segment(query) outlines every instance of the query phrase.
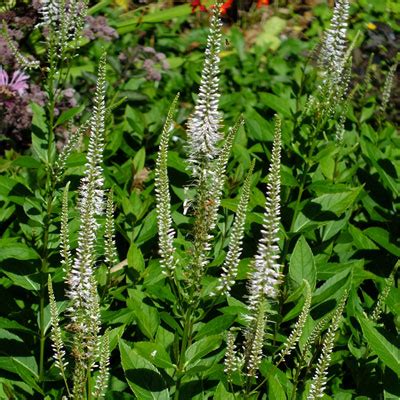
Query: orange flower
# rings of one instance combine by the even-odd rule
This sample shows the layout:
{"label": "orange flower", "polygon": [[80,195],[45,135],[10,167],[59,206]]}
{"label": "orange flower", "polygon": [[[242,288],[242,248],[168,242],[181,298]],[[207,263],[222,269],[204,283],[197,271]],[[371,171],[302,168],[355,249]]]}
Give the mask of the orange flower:
{"label": "orange flower", "polygon": [[228,9],[232,6],[233,2],[233,0],[228,0],[226,1],[221,5],[220,10],[222,15],[226,14]]}
{"label": "orange flower", "polygon": [[258,0],[257,3],[257,8],[261,8],[263,6],[268,6],[269,4],[269,0]]}
{"label": "orange flower", "polygon": [[206,12],[207,10],[205,6],[201,3],[201,0],[193,0],[191,1],[192,13],[194,13],[198,7],[201,12]]}

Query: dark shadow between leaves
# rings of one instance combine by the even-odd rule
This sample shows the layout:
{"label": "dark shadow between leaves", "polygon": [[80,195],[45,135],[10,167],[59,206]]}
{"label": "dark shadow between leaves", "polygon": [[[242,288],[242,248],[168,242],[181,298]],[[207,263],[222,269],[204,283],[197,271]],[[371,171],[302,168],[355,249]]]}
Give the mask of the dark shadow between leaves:
{"label": "dark shadow between leaves", "polygon": [[381,206],[389,210],[392,206],[392,196],[382,184],[380,178],[378,174],[370,174],[360,168],[357,172],[357,176],[361,183],[365,185],[365,190],[374,201]]}
{"label": "dark shadow between leaves", "polygon": [[[190,399],[195,397],[196,396],[202,394],[205,389],[204,384],[206,384],[202,381],[198,380],[192,380],[194,381],[187,382],[182,385],[181,392],[179,398],[179,400]],[[213,387],[212,386],[217,384],[217,382],[212,380],[208,380],[210,381],[207,381],[207,386]]]}
{"label": "dark shadow between leaves", "polygon": [[127,379],[134,384],[146,390],[153,392],[159,392],[167,388],[162,378],[157,372],[148,369],[142,368],[137,369],[130,369],[125,372]]}
{"label": "dark shadow between leaves", "polygon": [[330,300],[324,302],[316,306],[311,312],[313,319],[319,319],[326,315],[330,312],[334,310],[337,304],[337,303],[334,299],[330,299]]}
{"label": "dark shadow between leaves", "polygon": [[338,216],[334,213],[330,211],[326,211],[322,210],[322,208],[320,204],[314,203],[312,201],[307,204],[303,207],[302,213],[308,218],[313,221],[324,221],[339,220]]}
{"label": "dark shadow between leaves", "polygon": [[399,178],[398,177],[396,170],[394,166],[390,160],[384,159],[379,159],[378,162],[379,166],[390,176],[395,179]]}
{"label": "dark shadow between leaves", "polygon": [[31,355],[29,349],[25,344],[13,339],[0,339],[0,354],[3,358],[3,356],[14,357],[28,357]]}
{"label": "dark shadow between leaves", "polygon": [[20,183],[17,183],[11,190],[8,194],[8,197],[13,197],[11,196],[20,197],[27,197],[31,195],[31,193],[27,188],[27,187]]}

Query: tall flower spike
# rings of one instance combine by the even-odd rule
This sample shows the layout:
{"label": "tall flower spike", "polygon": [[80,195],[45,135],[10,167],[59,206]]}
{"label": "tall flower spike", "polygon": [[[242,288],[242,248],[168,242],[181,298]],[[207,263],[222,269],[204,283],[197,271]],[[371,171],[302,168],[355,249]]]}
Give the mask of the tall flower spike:
{"label": "tall flower spike", "polygon": [[306,341],[302,350],[302,357],[304,358],[308,356],[310,354],[311,356],[311,349],[313,345],[314,345],[318,338],[320,338],[322,333],[326,328],[328,324],[331,320],[333,315],[329,314],[328,314],[317,323],[316,324],[310,334]]}
{"label": "tall flower spike", "polygon": [[39,13],[41,16],[41,22],[36,26],[48,26],[53,24],[57,22],[59,18],[60,12],[61,1],[59,0],[42,0],[40,10],[39,8]]}
{"label": "tall flower spike", "polygon": [[197,175],[198,163],[205,159],[211,160],[217,155],[218,151],[217,144],[222,138],[220,130],[221,122],[221,114],[218,108],[219,104],[219,62],[220,60],[219,55],[221,47],[221,32],[220,9],[221,1],[217,1],[213,10],[210,25],[210,31],[208,37],[204,63],[198,97],[195,109],[188,122],[188,130],[189,162],[195,176]]}
{"label": "tall flower spike", "polygon": [[378,298],[377,302],[371,314],[370,319],[373,321],[377,322],[380,318],[384,308],[386,300],[389,294],[394,282],[394,278],[396,274],[397,270],[400,265],[400,262],[397,262],[394,268],[389,277],[385,280],[385,284],[383,289],[379,295]]}
{"label": "tall flower spike", "polygon": [[66,167],[66,162],[68,158],[72,153],[72,152],[78,145],[83,135],[89,128],[91,124],[91,120],[90,118],[80,126],[75,132],[71,132],[67,142],[63,148],[56,161],[54,169],[57,180],[61,180],[64,171]]}
{"label": "tall flower spike", "polygon": [[51,54],[65,60],[67,50],[74,50],[79,45],[77,43],[84,25],[88,7],[88,0],[43,0],[39,12],[41,15],[41,21],[37,26],[43,26],[47,28],[49,32],[46,38],[49,48]]}
{"label": "tall flower spike", "polygon": [[331,324],[325,337],[323,342],[323,346],[321,354],[318,360],[316,370],[312,380],[310,391],[307,397],[308,400],[315,400],[322,397],[326,387],[327,377],[327,373],[330,362],[335,340],[335,335],[340,323],[348,295],[348,291],[346,290],[337,307],[337,308],[333,314]]}
{"label": "tall flower spike", "polygon": [[[55,163],[54,172],[55,177],[59,181],[61,180],[65,169],[68,158],[79,144],[86,131],[89,129],[92,123],[92,116],[86,120],[77,130],[73,131],[70,130],[67,142],[62,149]],[[112,113],[112,111],[120,105],[125,99],[125,98],[113,104],[106,108],[105,115],[105,120],[107,120]]]}
{"label": "tall flower spike", "polygon": [[108,385],[109,373],[110,350],[109,339],[109,333],[110,332],[106,331],[102,339],[100,347],[99,373],[97,377],[95,385],[95,389],[93,395],[95,399],[99,399],[103,398],[103,397]]}
{"label": "tall flower spike", "polygon": [[214,229],[216,223],[218,211],[221,201],[224,186],[226,179],[226,170],[234,141],[237,133],[244,123],[242,115],[235,124],[229,130],[218,158],[216,162],[216,167],[213,176],[212,183],[209,188],[209,197],[211,205],[208,210],[208,217],[206,223],[208,231]]}
{"label": "tall flower spike", "polygon": [[[78,207],[80,214],[80,225],[77,250],[73,265],[67,278],[68,287],[67,296],[70,300],[69,314],[72,322],[77,328],[84,347],[82,350],[86,358],[92,360],[97,350],[97,335],[99,330],[100,320],[98,309],[98,300],[96,284],[94,277],[96,235],[99,226],[95,216],[103,214],[104,193],[102,169],[101,165],[103,157],[105,123],[106,57],[104,53],[99,64],[99,70],[95,96],[93,116],[91,120],[90,136],[84,175],[79,191],[79,202]],[[77,343],[77,347],[82,347],[82,343]],[[90,367],[93,361],[89,361]]]}
{"label": "tall flower spike", "polygon": [[390,96],[393,84],[394,75],[397,69],[398,63],[397,61],[396,63],[391,66],[387,74],[384,85],[382,96],[382,102],[380,107],[380,111],[383,112],[385,111],[390,98]]}
{"label": "tall flower spike", "polygon": [[53,289],[52,282],[50,274],[48,276],[48,286],[50,309],[51,333],[52,346],[53,352],[53,357],[55,361],[55,365],[60,371],[60,373],[64,380],[68,394],[69,390],[68,384],[66,378],[65,370],[68,363],[65,360],[65,349],[62,337],[61,329],[59,323],[58,311]]}
{"label": "tall flower spike", "polygon": [[69,238],[69,234],[68,221],[69,217],[68,206],[68,198],[69,188],[70,182],[68,182],[64,189],[63,194],[62,200],[61,223],[60,238],[61,236],[61,244],[60,242],[62,261],[63,269],[68,272],[71,266],[71,256]]}
{"label": "tall flower spike", "polygon": [[280,281],[280,266],[277,261],[279,257],[279,248],[277,244],[280,219],[280,164],[281,142],[281,121],[277,116],[275,119],[275,129],[273,147],[268,179],[264,220],[261,232],[262,236],[258,244],[258,249],[255,257],[254,268],[250,278],[249,287],[249,301],[250,321],[256,317],[260,304],[263,302],[264,296],[271,299],[275,299],[278,293],[277,286]]}
{"label": "tall flower spike", "polygon": [[307,280],[303,280],[305,287],[306,291],[305,296],[305,301],[302,310],[294,327],[291,333],[285,342],[282,350],[279,355],[280,361],[290,354],[295,347],[301,336],[310,310],[312,297],[311,289]]}
{"label": "tall flower spike", "polygon": [[217,291],[226,295],[229,295],[232,286],[234,285],[242,250],[245,222],[247,214],[247,210],[250,194],[250,189],[252,174],[254,167],[254,161],[253,161],[243,186],[242,192],[236,214],[231,233],[229,247],[222,269],[222,273],[219,281],[219,285]]}
{"label": "tall flower spike", "polygon": [[17,62],[22,68],[29,69],[34,69],[39,68],[40,64],[39,61],[30,59],[21,53],[10,36],[5,22],[3,19],[2,32],[2,33],[6,41],[7,45],[13,54]]}
{"label": "tall flower spike", "polygon": [[215,227],[216,223],[224,185],[226,178],[226,169],[234,139],[238,130],[243,125],[243,120],[241,117],[236,124],[230,129],[218,158],[208,163],[203,163],[198,172],[196,197],[193,203],[195,218],[193,233],[194,238],[193,243],[194,246],[192,268],[189,269],[189,282],[198,288],[200,282],[208,263],[208,254],[212,247],[211,242],[213,238],[212,232]]}
{"label": "tall flower spike", "polygon": [[156,206],[158,229],[159,241],[159,252],[161,256],[161,265],[164,273],[170,276],[173,272],[175,268],[175,262],[174,255],[175,251],[173,243],[175,232],[172,227],[171,206],[171,199],[169,190],[168,165],[168,144],[171,132],[173,128],[173,119],[176,107],[179,97],[179,92],[175,98],[169,110],[165,124],[162,132],[156,164],[155,173]]}
{"label": "tall flower spike", "polygon": [[240,369],[243,359],[237,353],[235,342],[235,334],[233,333],[233,329],[232,327],[228,333],[227,333],[225,358],[224,359],[224,371],[227,375],[228,381],[232,382],[232,374],[236,371]]}
{"label": "tall flower spike", "polygon": [[346,61],[346,49],[347,43],[346,39],[350,7],[349,0],[336,0],[329,29],[326,32],[320,55],[319,62],[328,80],[331,78],[334,84],[340,84]]}
{"label": "tall flower spike", "polygon": [[265,332],[265,328],[267,320],[266,313],[266,301],[262,300],[258,307],[257,314],[253,320],[251,325],[247,329],[245,333],[244,356],[247,372],[247,377],[253,377],[257,378],[258,369],[262,360],[262,351],[264,342]]}
{"label": "tall flower spike", "polygon": [[113,189],[109,189],[107,196],[106,211],[105,234],[105,260],[108,266],[111,268],[117,260],[117,256],[115,240],[115,235],[114,212]]}

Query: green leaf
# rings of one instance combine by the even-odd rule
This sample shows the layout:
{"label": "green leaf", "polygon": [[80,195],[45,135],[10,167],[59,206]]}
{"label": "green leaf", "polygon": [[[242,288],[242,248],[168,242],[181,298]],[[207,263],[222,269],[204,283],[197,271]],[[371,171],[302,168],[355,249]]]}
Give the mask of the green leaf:
{"label": "green leaf", "polygon": [[344,291],[349,284],[351,276],[352,268],[353,267],[349,267],[336,274],[325,282],[322,286],[318,287],[314,293],[312,301],[313,306],[317,305],[325,301],[332,299],[338,300],[342,296]]}
{"label": "green leaf", "polygon": [[312,201],[312,203],[317,204],[321,206],[321,212],[331,212],[339,216],[345,212],[349,207],[353,205],[360,192],[363,188],[359,188],[353,189],[340,193],[325,194],[319,197]]}
{"label": "green leaf", "polygon": [[344,219],[330,221],[325,225],[321,228],[322,234],[322,239],[323,241],[327,241],[337,234],[338,233],[342,231],[348,221],[350,215],[351,214],[347,213]]}
{"label": "green leaf", "polygon": [[142,301],[136,298],[128,298],[127,303],[128,307],[134,312],[137,323],[140,329],[144,335],[150,339],[153,339],[158,327],[160,320],[158,312],[154,307],[151,307]]}
{"label": "green leaf", "polygon": [[298,240],[296,244],[290,259],[289,270],[289,275],[292,281],[297,286],[301,286],[303,283],[303,278],[309,282],[311,289],[315,288],[316,280],[316,268],[313,254],[305,238],[302,235]]}
{"label": "green leaf", "polygon": [[219,383],[213,397],[214,400],[235,400],[235,396],[227,391],[223,383],[224,382],[219,382]]}
{"label": "green leaf", "polygon": [[386,300],[386,304],[388,307],[394,314],[399,315],[400,305],[400,289],[395,287],[392,287]]}
{"label": "green leaf", "polygon": [[40,168],[42,164],[34,158],[30,156],[20,156],[12,162],[12,165],[26,168],[30,168],[35,169]]}
{"label": "green leaf", "polygon": [[127,260],[129,268],[133,268],[137,271],[139,272],[143,272],[145,268],[145,264],[143,256],[141,250],[133,243],[132,242],[129,248],[127,256]]}
{"label": "green leaf", "polygon": [[161,375],[155,367],[135,350],[129,347],[127,343],[121,339],[119,342],[119,348],[121,357],[122,365],[126,378],[131,389],[138,399],[143,400],[168,400],[170,399],[168,390],[165,382]]}
{"label": "green leaf", "polygon": [[277,113],[284,117],[291,117],[290,103],[288,100],[278,96],[271,93],[260,93],[260,99],[263,104]]}
{"label": "green leaf", "polygon": [[349,232],[353,238],[355,246],[359,249],[368,250],[374,250],[379,249],[374,243],[374,242],[367,237],[361,230],[354,226],[350,224],[348,225]]}
{"label": "green leaf", "polygon": [[285,394],[285,392],[281,384],[275,375],[270,375],[268,379],[268,399],[273,400],[286,400],[287,398]]}
{"label": "green leaf", "polygon": [[[42,107],[35,103],[31,103],[31,108],[33,113],[32,124],[32,153],[34,157],[38,160],[46,163],[48,160],[48,141],[47,134],[48,136],[46,121],[45,112]],[[53,145],[52,152],[53,153],[55,152],[55,148]]]}
{"label": "green leaf", "polygon": [[103,0],[98,2],[96,2],[98,3],[88,9],[87,14],[88,15],[92,15],[97,13],[109,5],[112,1],[113,0]]}
{"label": "green leaf", "polygon": [[272,122],[268,121],[261,116],[258,112],[253,109],[249,109],[245,114],[245,124],[248,135],[251,138],[258,141],[272,141],[273,139],[274,126]]}
{"label": "green leaf", "polygon": [[371,348],[378,356],[384,364],[390,368],[400,377],[400,349],[391,343],[382,335],[376,330],[373,323],[367,319],[360,316],[358,319],[362,329],[365,338],[367,342]]}
{"label": "green leaf", "polygon": [[30,334],[32,334],[34,333],[31,329],[27,328],[19,323],[13,320],[8,319],[3,317],[0,317],[0,328],[16,330],[26,332]]}
{"label": "green leaf", "polygon": [[[50,327],[51,325],[50,304],[48,304],[44,309],[44,333],[46,333]],[[56,303],[58,314],[59,315],[67,309],[68,305],[68,301],[61,301]],[[41,317],[39,312],[38,311],[37,320],[38,326],[41,327]]]}
{"label": "green leaf", "polygon": [[144,146],[135,154],[133,161],[133,165],[136,173],[137,172],[142,171],[145,165],[146,153]]}
{"label": "green leaf", "polygon": [[124,332],[125,328],[125,325],[121,325],[113,329],[109,329],[108,331],[109,337],[110,346],[109,347],[111,352],[115,349]]}
{"label": "green leaf", "polygon": [[199,330],[195,337],[196,341],[206,336],[215,335],[213,334],[218,334],[227,330],[232,324],[235,320],[237,316],[231,315],[223,315],[215,318],[203,325]]}
{"label": "green leaf", "polygon": [[71,119],[76,115],[82,112],[85,108],[85,107],[86,106],[82,105],[78,107],[74,107],[62,112],[55,124],[54,127],[56,127],[59,125],[61,125],[67,121]]}
{"label": "green leaf", "polygon": [[[36,282],[29,277],[29,275],[19,275],[12,273],[8,271],[3,271],[6,276],[12,281],[14,285],[21,287],[27,290],[36,291],[40,290],[40,283]],[[36,275],[35,274],[36,278],[38,277],[37,273]]]}
{"label": "green leaf", "polygon": [[268,360],[266,358],[261,362],[260,369],[262,376],[266,378],[269,383],[272,378],[274,388],[269,388],[267,399],[277,399],[282,400],[287,398],[285,397],[281,397],[283,392],[279,389],[284,389],[288,394],[288,390],[291,385],[290,384],[288,378],[283,371],[280,370]]}
{"label": "green leaf", "polygon": [[355,204],[358,196],[362,188],[358,188],[339,193],[332,193],[324,194],[311,201],[308,201],[294,223],[293,232],[303,231],[307,229],[313,229],[317,226],[325,225],[334,218],[342,215],[346,211],[351,209]]}
{"label": "green leaf", "polygon": [[189,4],[186,4],[155,11],[143,16],[139,15],[125,20],[117,24],[117,29],[119,34],[124,34],[133,31],[137,28],[138,23],[157,23],[161,22],[168,21],[174,18],[187,16],[191,14],[191,9]]}
{"label": "green leaf", "polygon": [[178,153],[173,151],[169,151],[168,154],[168,168],[172,168],[178,171],[186,174],[187,172],[187,165],[183,159],[179,157]]}
{"label": "green leaf", "polygon": [[399,188],[398,177],[396,176],[391,176],[396,174],[396,170],[387,158],[383,155],[379,149],[367,140],[363,139],[365,140],[361,140],[361,147],[364,155],[365,153],[378,173],[383,183],[395,196],[399,196],[400,192]]}
{"label": "green leaf", "polygon": [[18,336],[12,333],[5,329],[0,328],[0,340],[8,340],[15,341],[23,343],[25,342]]}
{"label": "green leaf", "polygon": [[155,210],[152,210],[145,218],[143,223],[138,227],[138,234],[134,242],[138,245],[140,245],[149,240],[157,235],[158,228],[157,227],[157,218]]}
{"label": "green leaf", "polygon": [[170,357],[163,347],[162,345],[156,343],[146,342],[136,342],[134,345],[135,350],[142,356],[156,366],[162,368],[175,368],[171,361]]}
{"label": "green leaf", "polygon": [[39,393],[43,394],[41,388],[37,385],[36,381],[38,380],[37,365],[34,357],[0,357],[0,369],[2,369],[16,374],[27,384]]}
{"label": "green leaf", "polygon": [[26,260],[35,260],[39,259],[39,255],[32,249],[25,244],[20,242],[15,242],[14,240],[6,239],[0,239],[0,261],[3,261],[7,259]]}
{"label": "green leaf", "polygon": [[221,342],[222,342],[221,335],[214,335],[199,340],[194,343],[186,350],[185,357],[188,363],[193,363],[213,351],[217,350],[220,346]]}
{"label": "green leaf", "polygon": [[389,231],[388,233],[385,229],[378,227],[371,227],[364,230],[365,235],[366,235],[375,242],[388,251],[398,257],[400,257],[400,247],[390,242]]}

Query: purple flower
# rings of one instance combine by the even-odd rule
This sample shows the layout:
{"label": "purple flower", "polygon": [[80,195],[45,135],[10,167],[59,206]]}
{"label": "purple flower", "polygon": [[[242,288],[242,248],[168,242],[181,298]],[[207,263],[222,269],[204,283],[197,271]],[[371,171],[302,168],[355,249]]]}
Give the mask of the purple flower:
{"label": "purple flower", "polygon": [[153,47],[137,45],[139,46],[124,48],[124,52],[119,54],[118,58],[125,67],[127,72],[132,65],[143,72],[146,80],[153,81],[160,81],[162,77],[162,72],[170,68],[165,54],[157,51]]}
{"label": "purple flower", "polygon": [[37,85],[28,82],[28,76],[21,71],[17,70],[11,74],[4,70],[0,64],[0,148],[4,148],[16,146],[27,147],[30,142],[30,134],[29,129],[31,125],[32,113],[29,103],[34,102],[43,106],[46,100],[46,96]]}
{"label": "purple flower", "polygon": [[86,16],[86,26],[82,34],[90,40],[94,40],[96,38],[102,39],[106,41],[110,41],[119,37],[119,36],[116,30],[108,25],[107,19],[103,16],[99,16],[95,17],[91,16]]}
{"label": "purple flower", "polygon": [[27,81],[29,77],[22,72],[18,70],[13,73],[11,81],[7,72],[0,66],[0,87],[10,90],[16,92],[20,95],[24,94],[27,89],[28,89],[28,85]]}

